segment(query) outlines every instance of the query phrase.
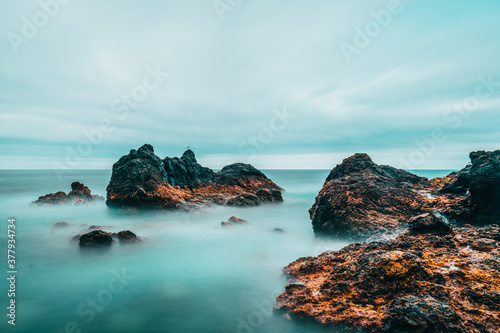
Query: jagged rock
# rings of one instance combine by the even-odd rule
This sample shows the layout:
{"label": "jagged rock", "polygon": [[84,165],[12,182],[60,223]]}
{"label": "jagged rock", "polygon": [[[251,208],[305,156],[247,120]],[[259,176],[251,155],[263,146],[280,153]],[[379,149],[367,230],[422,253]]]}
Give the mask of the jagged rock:
{"label": "jagged rock", "polygon": [[229,222],[227,222],[223,221],[222,223],[221,221],[221,227],[230,227],[234,226],[233,223]]}
{"label": "jagged rock", "polygon": [[113,240],[110,234],[101,230],[95,230],[88,233],[84,234],[79,237],[79,243],[80,247],[97,247],[110,246],[113,241]]}
{"label": "jagged rock", "polygon": [[500,150],[495,151],[478,151],[470,153],[471,163],[463,169],[446,177],[441,188],[437,188],[437,194],[446,194],[438,199],[436,206],[444,212],[455,223],[476,225],[480,226],[500,222],[500,200],[497,199],[500,195]]}
{"label": "jagged rock", "polygon": [[498,245],[500,240],[500,227],[496,225],[480,228],[454,228],[454,232],[441,232],[445,229],[438,215],[431,214],[413,219],[411,229],[391,240],[352,244],[338,251],[324,253],[316,257],[301,258],[293,262],[283,270],[290,283],[278,298],[275,309],[286,317],[298,320],[312,320],[339,330],[356,330],[364,332],[497,332],[500,325],[500,252]]}
{"label": "jagged rock", "polygon": [[277,202],[282,201],[281,193],[282,189],[271,181],[261,172],[248,164],[238,163],[226,166],[220,171],[216,173],[210,169],[202,166],[197,162],[194,153],[189,149],[179,158],[166,158],[162,160],[154,154],[152,145],[146,144],[137,150],[131,150],[129,154],[122,157],[114,164],[112,176],[107,189],[107,206],[112,207],[133,207],[186,209],[199,205],[220,204],[242,206],[253,206],[265,202]]}
{"label": "jagged rock", "polygon": [[65,192],[61,191],[54,193],[49,194],[40,197],[35,201],[31,204],[42,205],[56,205],[70,203],[77,204],[92,203],[100,200],[104,200],[104,197],[97,195],[92,195],[90,189],[82,183],[78,182],[74,182],[70,185],[72,190],[67,194]]}
{"label": "jagged rock", "polygon": [[331,171],[309,212],[316,235],[324,235],[355,239],[365,239],[375,234],[379,234],[397,230],[406,227],[408,220],[412,217],[429,211],[429,204],[427,199],[416,191],[424,188],[428,183],[426,178],[416,176],[406,171],[387,166],[380,166],[374,163],[367,154],[356,154],[344,160]]}

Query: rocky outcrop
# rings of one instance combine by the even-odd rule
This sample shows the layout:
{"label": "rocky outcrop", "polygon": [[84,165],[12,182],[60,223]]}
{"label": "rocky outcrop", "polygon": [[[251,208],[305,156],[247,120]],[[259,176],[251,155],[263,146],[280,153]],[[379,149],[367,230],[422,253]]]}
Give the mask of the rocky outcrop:
{"label": "rocky outcrop", "polygon": [[112,207],[130,207],[187,209],[195,206],[216,204],[242,206],[254,206],[266,202],[279,202],[283,200],[281,194],[282,189],[271,181],[261,172],[248,164],[236,163],[225,167],[217,173],[208,168],[201,166],[197,161],[193,152],[189,149],[179,158],[166,158],[162,160],[155,155],[153,147],[149,144],[145,144],[137,150],[131,150],[129,154],[122,157],[114,164],[112,176],[107,189],[107,206]]}
{"label": "rocky outcrop", "polygon": [[49,205],[72,204],[81,204],[92,203],[97,201],[104,200],[104,197],[97,195],[92,195],[90,189],[82,183],[78,182],[73,182],[71,185],[71,191],[67,194],[62,191],[45,195],[40,197],[32,203],[36,205]]}
{"label": "rocky outcrop", "polygon": [[427,179],[412,174],[406,171],[388,166],[378,165],[373,162],[367,154],[356,154],[344,160],[331,171],[323,187],[316,198],[315,202],[309,211],[314,231],[318,235],[324,235],[354,239],[365,239],[373,235],[397,231],[407,226],[407,221],[412,217],[430,211],[429,200],[417,192],[429,184]]}
{"label": "rocky outcrop", "polygon": [[500,252],[498,247],[500,240],[500,227],[496,225],[479,228],[452,228],[436,214],[432,213],[414,218],[409,222],[410,229],[392,240],[353,244],[335,252],[326,252],[316,257],[300,258],[286,267],[284,271],[290,283],[277,299],[276,310],[288,318],[314,321],[336,329],[356,330],[368,332],[500,332]]}
{"label": "rocky outcrop", "polygon": [[72,240],[78,240],[80,247],[85,248],[89,248],[106,247],[112,245],[112,244],[116,238],[121,243],[133,243],[140,242],[141,238],[136,235],[136,234],[129,230],[124,230],[117,233],[106,232],[102,230],[93,230],[93,231],[83,234],[76,235]]}
{"label": "rocky outcrop", "polygon": [[494,151],[478,151],[470,153],[471,163],[463,169],[457,172],[437,180],[441,183],[441,186],[435,188],[434,193],[441,196],[437,201],[436,206],[442,210],[453,223],[477,225],[480,226],[500,222],[500,200],[498,199],[500,195],[500,150]]}

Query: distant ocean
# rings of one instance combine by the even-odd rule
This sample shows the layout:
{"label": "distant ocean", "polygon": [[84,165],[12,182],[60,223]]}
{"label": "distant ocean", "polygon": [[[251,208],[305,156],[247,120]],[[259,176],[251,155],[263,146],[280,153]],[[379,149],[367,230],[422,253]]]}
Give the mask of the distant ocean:
{"label": "distant ocean", "polygon": [[[112,172],[106,170],[77,170],[66,173],[61,181],[52,170],[0,170],[0,207],[3,230],[0,234],[0,250],[5,254],[7,247],[7,221],[11,216],[16,219],[18,281],[17,286],[17,320],[14,328],[7,324],[6,314],[8,284],[5,278],[0,279],[0,303],[3,310],[0,332],[23,332],[74,332],[79,332],[107,333],[118,332],[191,332],[210,333],[233,332],[243,333],[264,332],[333,332],[316,327],[308,327],[271,314],[275,297],[283,291],[287,281],[281,276],[282,268],[299,257],[316,255],[327,250],[339,250],[346,242],[315,240],[308,211],[329,172],[325,170],[263,170],[266,175],[286,190],[283,203],[249,208],[213,207],[194,212],[150,212],[134,211],[125,213],[108,209],[103,202],[80,206],[38,207],[30,206],[39,196],[58,191],[68,192],[72,181],[82,181],[95,194],[106,195],[105,190]],[[130,230],[147,240],[140,244],[114,245],[107,252],[83,251],[69,241],[74,235],[84,232],[92,225],[112,226],[109,231]],[[220,223],[233,215],[248,220],[250,224],[221,229]],[[430,178],[447,175],[451,170],[417,170],[411,172]],[[53,223],[67,221],[72,227],[61,230],[51,229]],[[274,227],[284,229],[284,233],[273,232]],[[6,267],[6,259],[3,255],[0,267]]]}

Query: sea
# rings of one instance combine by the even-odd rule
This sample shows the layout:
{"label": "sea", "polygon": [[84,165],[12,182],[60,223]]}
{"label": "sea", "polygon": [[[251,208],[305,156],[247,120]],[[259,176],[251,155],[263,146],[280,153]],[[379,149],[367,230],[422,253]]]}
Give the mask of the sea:
{"label": "sea", "polygon": [[[287,282],[281,271],[287,264],[301,257],[317,255],[328,250],[338,250],[347,245],[346,241],[315,239],[308,212],[330,170],[263,170],[266,175],[285,190],[283,203],[244,208],[214,206],[191,212],[120,210],[107,208],[104,202],[75,206],[34,206],[30,203],[43,195],[59,191],[69,192],[72,181],[81,181],[96,194],[105,196],[111,170],[74,170],[64,173],[61,178],[53,170],[0,170],[0,265],[2,278],[0,282],[0,332],[60,333],[65,332],[122,333],[131,332],[220,333],[334,332],[315,325],[287,320],[272,310],[277,296],[282,293]],[[77,243],[71,241],[73,236],[86,232],[91,225],[104,226],[106,231],[130,230],[144,239],[141,243],[123,245],[116,242],[107,250],[88,251],[80,249]],[[447,175],[452,170],[413,170],[415,174],[432,178]],[[230,227],[220,227],[231,215],[248,220],[249,224]],[[15,219],[15,247],[8,251],[8,231],[9,219]],[[15,283],[13,295],[9,278],[8,253],[15,261]],[[15,300],[15,326],[9,323],[10,301]],[[71,225],[66,228],[53,228],[54,223],[65,221]]]}

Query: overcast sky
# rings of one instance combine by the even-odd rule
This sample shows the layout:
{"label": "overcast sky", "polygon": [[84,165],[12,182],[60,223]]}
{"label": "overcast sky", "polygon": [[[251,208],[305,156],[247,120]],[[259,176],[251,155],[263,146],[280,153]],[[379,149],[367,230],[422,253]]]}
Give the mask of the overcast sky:
{"label": "overcast sky", "polygon": [[469,151],[498,149],[500,140],[500,39],[500,2],[496,0],[435,0],[348,1],[322,0],[121,1],[74,0],[55,6],[55,0],[29,1],[3,1],[0,16],[0,152],[1,168],[109,168],[121,156],[145,143],[151,143],[160,157],[180,155],[189,145],[202,163],[213,168],[235,161],[249,162],[261,168],[330,168],[355,152],[367,152],[376,162],[412,169],[459,169],[467,163]]}

